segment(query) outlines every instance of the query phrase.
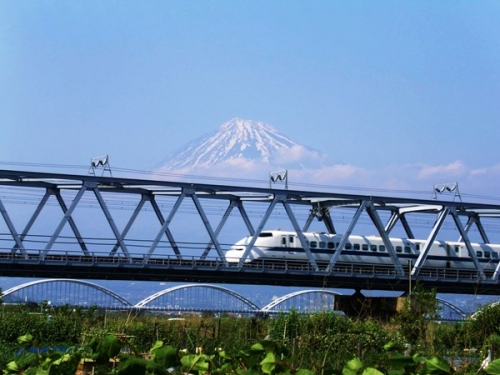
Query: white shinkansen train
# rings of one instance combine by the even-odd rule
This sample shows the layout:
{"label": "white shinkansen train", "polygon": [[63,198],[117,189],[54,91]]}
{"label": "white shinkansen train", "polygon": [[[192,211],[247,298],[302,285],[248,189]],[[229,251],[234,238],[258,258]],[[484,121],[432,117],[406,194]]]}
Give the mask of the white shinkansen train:
{"label": "white shinkansen train", "polygon": [[[290,231],[272,230],[260,233],[245,262],[250,262],[258,260],[286,260],[309,261],[296,232]],[[377,236],[366,236],[350,235],[336,263],[350,263],[376,265],[389,265],[394,264],[381,237]],[[469,254],[467,247],[464,242],[434,241],[430,249],[425,262],[425,267],[445,269],[474,269],[475,265]],[[312,254],[317,262],[328,262],[337,249],[342,238],[341,234],[331,234],[319,232],[303,232],[308,243]],[[411,260],[415,262],[426,244],[425,240],[417,239],[395,238],[391,237],[389,239],[402,264]],[[481,266],[485,270],[494,271],[499,261],[500,244],[471,243],[473,249]],[[245,252],[246,246],[251,240],[253,236],[247,236],[234,244],[226,253],[227,262],[234,263],[239,262]]]}

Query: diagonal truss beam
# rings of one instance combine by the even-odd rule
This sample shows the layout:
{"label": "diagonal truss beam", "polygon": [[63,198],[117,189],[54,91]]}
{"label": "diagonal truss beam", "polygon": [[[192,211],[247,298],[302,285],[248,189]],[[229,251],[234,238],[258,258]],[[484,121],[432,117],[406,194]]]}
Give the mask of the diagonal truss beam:
{"label": "diagonal truss beam", "polygon": [[[24,239],[25,239],[42,210],[46,204],[51,195],[55,196],[64,214],[67,215],[68,209],[62,197],[59,189],[51,188],[47,188],[44,195],[38,204],[37,207],[31,216],[22,232],[18,237],[19,241],[14,237],[16,243],[11,250],[13,253],[18,250],[20,250],[22,254],[26,256],[26,250],[23,244]],[[80,247],[85,255],[89,255],[89,253],[84,240],[79,231],[76,224],[70,214],[66,219],[70,226]],[[9,222],[8,226],[10,230]]]}
{"label": "diagonal truss beam", "polygon": [[469,255],[475,266],[482,280],[486,279],[484,272],[481,267],[464,227],[455,208],[451,207],[443,207],[439,213],[435,223],[427,240],[425,243],[424,248],[421,252],[411,272],[411,276],[417,276],[422,268],[439,231],[444,223],[448,215],[451,215],[459,232],[468,251]]}
{"label": "diagonal truss beam", "polygon": [[237,200],[237,207],[241,215],[248,230],[250,234],[250,235],[254,235],[255,231],[251,222],[248,215],[245,210],[243,204],[240,200]]}
{"label": "diagonal truss beam", "polygon": [[369,201],[362,201],[359,206],[350,222],[339,243],[335,252],[331,258],[329,264],[326,269],[327,272],[331,272],[333,269],[339,258],[341,253],[344,249],[345,245],[348,241],[348,239],[357,223],[361,215],[365,209]]}
{"label": "diagonal truss beam", "polygon": [[385,227],[385,232],[386,232],[388,236],[397,223],[399,221],[402,225],[408,238],[413,239],[415,238],[407,219],[404,213],[401,213],[397,211],[393,211]]}
{"label": "diagonal truss beam", "polygon": [[[89,253],[85,242],[82,237],[74,220],[70,214],[68,217],[67,222],[68,222],[73,233],[81,249],[85,255],[89,255]],[[59,189],[54,189],[53,192],[64,214],[66,214],[68,210],[67,206],[62,197],[61,193]]]}
{"label": "diagonal truss beam", "polygon": [[228,265],[221,247],[217,238],[217,234],[213,230],[210,223],[196,194],[194,190],[189,194],[194,203],[197,210],[208,233],[210,237],[212,244],[214,245],[219,256],[223,261],[226,267]]}
{"label": "diagonal truss beam", "polygon": [[259,235],[267,222],[275,207],[278,202],[281,198],[281,196],[275,195],[273,199],[268,207],[252,237],[248,244],[246,246],[238,265],[241,268],[248,257]]}
{"label": "diagonal truss beam", "polygon": [[281,197],[281,201],[294,228],[305,252],[310,263],[313,267],[315,271],[319,271],[319,268],[310,249],[309,244],[305,236],[300,228],[292,210],[291,211],[290,205],[286,202],[286,198]]}
{"label": "diagonal truss beam", "polygon": [[[87,180],[82,186],[76,195],[69,208],[67,208],[65,213],[62,219],[47,243],[44,249],[41,253],[42,257],[49,252],[59,236],[62,230],[68,221],[74,222],[73,221],[71,216],[74,210],[77,206],[85,192],[86,192],[88,188],[93,188],[96,184]],[[64,212],[66,207],[64,204],[62,207]]]}
{"label": "diagonal truss beam", "polygon": [[[47,189],[44,195],[37,206],[33,214],[28,221],[23,231],[20,236],[21,241],[24,241],[30,230],[36,220],[50,197],[54,193],[52,189]],[[17,244],[12,248],[12,254],[19,248],[23,255],[27,255],[23,245],[20,249]]]}
{"label": "diagonal truss beam", "polygon": [[[141,198],[133,213],[126,224],[120,236],[120,238],[125,238],[139,214],[143,207],[146,201],[147,201],[151,198],[147,195],[142,193]],[[112,256],[115,254],[120,246],[120,241],[117,240],[111,251],[109,255]]]}
{"label": "diagonal truss beam", "polygon": [[409,239],[415,239],[415,237],[411,228],[405,215],[401,215],[400,218],[401,223],[404,229],[406,234]]}
{"label": "diagonal truss beam", "polygon": [[316,210],[315,208],[312,208],[309,213],[308,217],[302,228],[302,231],[306,232],[308,231],[310,226],[314,220],[316,217],[317,219]]}
{"label": "diagonal truss beam", "polygon": [[[480,218],[478,214],[473,214],[475,215],[469,215],[468,220],[465,226],[465,232],[468,233],[472,226],[475,224],[479,232],[484,243],[490,243],[489,239],[480,220]],[[458,240],[458,242],[462,242],[464,237],[460,236]]]}
{"label": "diagonal truss beam", "polygon": [[151,198],[150,201],[155,212],[159,220],[162,225],[160,230],[151,245],[146,255],[146,260],[153,254],[157,247],[164,233],[166,235],[169,241],[172,248],[178,259],[182,259],[182,255],[174,238],[170,231],[169,226],[177,211],[180,206],[186,195],[186,189],[183,189],[181,193],[175,203],[166,220],[164,219],[160,209],[157,204],[155,199]]}
{"label": "diagonal truss beam", "polygon": [[473,262],[482,280],[486,279],[484,271],[481,267],[477,257],[476,253],[472,247],[471,242],[457,213],[455,208],[450,208],[450,212],[459,231],[465,245],[468,251],[469,255]]}
{"label": "diagonal truss beam", "polygon": [[499,279],[500,273],[500,262],[498,262],[493,275],[492,276],[492,280],[498,281],[497,280]]}
{"label": "diagonal truss beam", "polygon": [[26,255],[26,251],[23,244],[22,240],[20,236],[16,230],[14,225],[1,199],[0,200],[0,211],[14,240],[15,242],[15,247],[17,247],[21,252],[25,257]]}
{"label": "diagonal truss beam", "polygon": [[426,259],[433,244],[439,231],[443,224],[450,211],[449,207],[443,207],[438,214],[436,221],[424,245],[424,247],[417,259],[411,271],[411,276],[418,276],[419,273],[424,264]]}
{"label": "diagonal truss beam", "polygon": [[314,219],[316,218],[320,221],[323,221],[327,230],[331,234],[335,234],[337,233],[330,215],[330,208],[328,207],[318,205],[312,208],[311,209],[305,224],[302,229],[302,231],[307,232]]}
{"label": "diagonal truss beam", "polygon": [[[231,200],[225,212],[216,229],[214,233],[215,237],[218,237],[220,233],[228,219],[233,209],[239,205],[241,205],[241,201],[237,200]],[[211,240],[207,245],[204,251],[201,256],[201,259],[206,259],[206,257],[214,244]]]}
{"label": "diagonal truss beam", "polygon": [[99,187],[95,187],[91,190],[93,190],[96,197],[105,216],[115,237],[116,240],[125,256],[129,260],[131,260],[130,254],[121,233],[120,233],[108,208],[98,188]]}
{"label": "diagonal truss beam", "polygon": [[373,205],[373,201],[366,204],[366,210],[369,216],[374,224],[380,235],[383,241],[390,256],[392,261],[395,268],[396,274],[400,275],[404,275],[404,271],[399,258],[396,253],[392,244],[376,210]]}

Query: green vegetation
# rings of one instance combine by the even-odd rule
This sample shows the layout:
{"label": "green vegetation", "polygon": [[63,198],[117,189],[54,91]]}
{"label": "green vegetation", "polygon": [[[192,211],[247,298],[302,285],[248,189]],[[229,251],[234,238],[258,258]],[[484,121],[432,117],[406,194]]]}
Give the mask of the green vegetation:
{"label": "green vegetation", "polygon": [[488,353],[500,353],[500,306],[487,306],[471,320],[457,323],[437,322],[438,306],[434,291],[425,290],[417,285],[396,316],[389,323],[367,319],[349,319],[329,311],[304,316],[295,311],[265,319],[253,317],[241,318],[230,316],[186,316],[184,320],[168,320],[169,316],[118,312],[107,312],[96,309],[80,309],[67,306],[60,307],[36,306],[2,306],[0,324],[0,368],[5,375],[14,374],[58,375],[91,373],[98,374],[138,375],[145,374],[232,374],[247,375],[256,374],[341,375],[475,374],[479,372],[500,375],[500,360],[495,360],[480,370],[481,363]]}

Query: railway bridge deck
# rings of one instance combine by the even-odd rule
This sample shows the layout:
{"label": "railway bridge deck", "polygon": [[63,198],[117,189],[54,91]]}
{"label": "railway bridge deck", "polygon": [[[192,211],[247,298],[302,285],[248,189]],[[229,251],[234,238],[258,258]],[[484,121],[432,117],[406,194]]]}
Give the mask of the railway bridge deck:
{"label": "railway bridge deck", "polygon": [[[484,259],[472,248],[473,241],[491,245],[490,237],[498,231],[499,205],[431,199],[427,200],[380,196],[192,183],[158,180],[4,170],[0,170],[0,272],[5,276],[148,280],[286,285],[360,289],[407,290],[417,281],[446,293],[498,294],[500,290],[498,257],[489,260],[487,270]],[[342,263],[337,256],[343,251],[342,245],[329,262],[322,263],[317,260],[303,235],[315,226],[331,234],[342,233],[341,244],[345,244],[349,236],[368,226],[381,238],[392,261],[390,265]],[[290,227],[298,234],[307,260],[297,261],[290,259],[245,263],[260,232],[277,222]],[[439,268],[429,267],[426,262],[432,242],[445,238],[463,243],[471,267],[467,269]],[[415,261],[404,264],[389,240],[395,233],[410,239],[416,238],[417,231],[423,233],[424,246]],[[235,264],[227,261],[225,253],[233,242],[244,236],[251,238],[240,262]]]}

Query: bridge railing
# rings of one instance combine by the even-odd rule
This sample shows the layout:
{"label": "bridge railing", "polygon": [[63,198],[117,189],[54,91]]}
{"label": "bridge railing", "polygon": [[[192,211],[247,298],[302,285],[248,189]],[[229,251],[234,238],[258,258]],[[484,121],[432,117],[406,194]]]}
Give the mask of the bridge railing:
{"label": "bridge railing", "polygon": [[[9,249],[0,249],[0,262],[7,263],[55,264],[81,266],[103,265],[135,267],[168,268],[174,267],[196,269],[203,268],[213,270],[223,269],[236,271],[255,272],[289,273],[328,274],[348,276],[396,278],[397,275],[393,266],[389,265],[359,264],[338,263],[331,270],[327,272],[328,262],[318,263],[319,271],[314,268],[308,261],[303,261],[282,259],[270,260],[260,260],[244,263],[241,267],[236,263],[226,263],[220,257],[207,257],[202,259],[198,256],[184,256],[155,254],[154,257],[146,254],[131,254],[127,257],[122,254],[93,253],[85,254],[77,254],[73,251],[63,251],[51,250],[49,254],[42,250],[31,250],[23,254],[19,252],[13,252]],[[440,269],[423,267],[419,274],[420,278],[436,280],[458,281],[469,280],[480,280],[480,275],[476,270],[454,269]],[[408,277],[407,273],[402,277]]]}

